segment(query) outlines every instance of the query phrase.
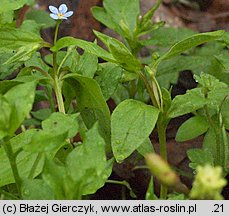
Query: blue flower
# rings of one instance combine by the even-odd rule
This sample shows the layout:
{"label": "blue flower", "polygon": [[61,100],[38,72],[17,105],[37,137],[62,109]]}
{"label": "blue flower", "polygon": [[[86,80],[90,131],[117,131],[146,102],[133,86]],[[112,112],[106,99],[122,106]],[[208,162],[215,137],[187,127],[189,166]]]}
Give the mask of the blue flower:
{"label": "blue flower", "polygon": [[67,18],[73,15],[73,11],[68,11],[67,13],[68,8],[67,8],[66,4],[61,4],[59,7],[59,9],[53,6],[49,6],[49,9],[52,13],[51,12],[50,17],[56,20],[68,19]]}

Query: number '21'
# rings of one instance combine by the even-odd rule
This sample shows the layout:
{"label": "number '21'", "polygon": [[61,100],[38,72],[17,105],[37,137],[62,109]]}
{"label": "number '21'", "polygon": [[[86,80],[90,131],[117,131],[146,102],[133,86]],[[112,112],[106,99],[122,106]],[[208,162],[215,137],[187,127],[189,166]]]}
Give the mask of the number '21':
{"label": "number '21'", "polygon": [[223,204],[219,205],[220,204],[214,204],[215,210],[212,211],[215,212],[223,212]]}

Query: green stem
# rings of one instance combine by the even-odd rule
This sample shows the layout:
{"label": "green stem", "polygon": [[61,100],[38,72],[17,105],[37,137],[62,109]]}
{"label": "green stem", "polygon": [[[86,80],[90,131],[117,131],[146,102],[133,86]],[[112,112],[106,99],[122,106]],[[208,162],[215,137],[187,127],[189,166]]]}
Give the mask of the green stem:
{"label": "green stem", "polygon": [[57,54],[55,51],[53,54],[53,68],[54,76],[57,76]]}
{"label": "green stem", "polygon": [[57,39],[59,28],[61,22],[62,21],[58,20],[57,21],[54,37],[54,46],[56,44],[57,40]]}
{"label": "green stem", "polygon": [[162,158],[166,161],[167,161],[167,155],[166,140],[166,128],[163,123],[162,125],[159,121],[157,124],[157,128],[159,140],[160,146],[160,154]]}
{"label": "green stem", "polygon": [[54,89],[57,101],[58,108],[59,112],[61,112],[65,114],[65,109],[63,99],[62,92],[61,88],[62,90],[62,81],[60,81],[58,77],[56,76],[58,75],[55,75],[54,82]]}
{"label": "green stem", "polygon": [[[166,130],[167,124],[165,124],[160,120],[161,118],[159,117],[157,124],[157,128],[159,140],[160,148],[160,154],[162,158],[166,161],[167,161],[167,155],[166,138]],[[160,194],[160,198],[162,199],[166,199],[167,197],[168,188],[165,186],[161,184]]]}
{"label": "green stem", "polygon": [[14,178],[18,192],[18,193],[21,198],[21,178],[20,178],[17,166],[15,154],[14,154],[11,144],[9,140],[9,138],[4,138],[3,141],[3,146],[10,163],[11,169],[13,173]]}
{"label": "green stem", "polygon": [[[56,45],[57,39],[59,28],[61,22],[58,20],[57,22],[55,31],[54,36],[54,47]],[[54,52],[53,55],[53,65],[54,75],[57,71],[57,52]]]}
{"label": "green stem", "polygon": [[[53,55],[53,64],[54,80],[54,89],[57,101],[58,108],[59,112],[65,113],[65,109],[63,100],[62,91],[62,80],[61,82],[58,76],[57,58],[57,52],[54,52]],[[59,28],[61,21],[58,20],[57,23],[54,36],[54,45],[55,45],[57,41],[57,37]]]}

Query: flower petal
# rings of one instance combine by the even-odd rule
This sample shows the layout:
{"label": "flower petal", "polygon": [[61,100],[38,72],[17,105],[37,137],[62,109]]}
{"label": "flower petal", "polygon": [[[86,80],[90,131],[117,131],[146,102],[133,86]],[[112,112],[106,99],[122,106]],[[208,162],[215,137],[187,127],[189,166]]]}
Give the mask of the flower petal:
{"label": "flower petal", "polygon": [[52,19],[58,20],[59,19],[58,15],[51,13],[50,16]]}
{"label": "flower petal", "polygon": [[57,8],[53,6],[49,6],[49,10],[54,14],[58,14],[58,9]]}
{"label": "flower petal", "polygon": [[63,14],[67,12],[68,8],[67,8],[66,4],[61,4],[59,7],[59,12]]}
{"label": "flower petal", "polygon": [[73,11],[70,11],[66,13],[65,12],[64,17],[69,17],[73,15]]}

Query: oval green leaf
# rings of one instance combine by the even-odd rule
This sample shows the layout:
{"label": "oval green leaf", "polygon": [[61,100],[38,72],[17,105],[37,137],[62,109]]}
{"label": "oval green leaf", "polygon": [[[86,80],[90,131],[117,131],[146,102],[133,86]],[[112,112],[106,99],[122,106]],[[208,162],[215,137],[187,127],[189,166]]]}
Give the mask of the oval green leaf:
{"label": "oval green leaf", "polygon": [[180,126],[176,135],[176,141],[181,142],[188,140],[194,139],[195,138],[201,135],[207,131],[209,127],[209,125],[207,121],[204,117],[200,116],[195,116],[190,118],[186,121]]}
{"label": "oval green leaf", "polygon": [[126,100],[117,106],[117,107],[113,113],[111,119],[111,140],[113,152],[117,162],[122,162],[126,158],[142,144],[147,138],[155,127],[156,122],[158,118],[159,110],[152,106],[147,105],[141,102],[129,99],[131,100]]}

